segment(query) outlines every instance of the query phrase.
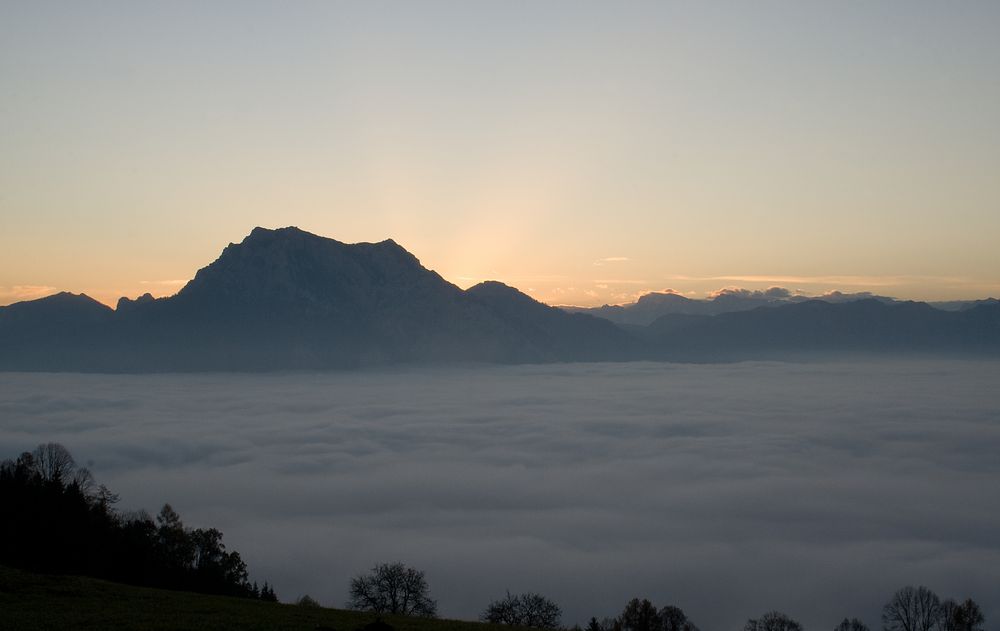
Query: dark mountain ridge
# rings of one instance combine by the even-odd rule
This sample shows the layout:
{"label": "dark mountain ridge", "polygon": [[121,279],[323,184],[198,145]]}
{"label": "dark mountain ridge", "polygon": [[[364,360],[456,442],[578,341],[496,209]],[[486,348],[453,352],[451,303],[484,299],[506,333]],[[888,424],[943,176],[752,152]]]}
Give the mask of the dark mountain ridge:
{"label": "dark mountain ridge", "polygon": [[[777,307],[816,300],[832,303],[840,303],[871,299],[886,303],[895,303],[895,299],[863,292],[859,293],[844,293],[836,291],[821,296],[811,297],[793,293],[785,288],[773,287],[766,290],[725,289],[708,299],[695,299],[671,292],[653,292],[642,295],[635,302],[621,305],[605,305],[598,307],[582,307],[566,306],[560,307],[569,312],[589,314],[606,319],[622,325],[648,326],[664,315],[718,315],[731,312],[752,310],[761,307]],[[950,305],[953,310],[975,305],[971,301],[958,301],[954,303],[939,303]]]}
{"label": "dark mountain ridge", "polygon": [[557,308],[539,302],[516,289],[495,281],[487,281],[466,289],[466,294],[486,306],[495,314],[513,326],[535,347],[542,350],[547,361],[582,361],[627,360],[642,355],[643,349],[637,340],[611,322],[581,314],[568,314]]}
{"label": "dark mountain ridge", "polygon": [[647,326],[620,326],[608,320],[545,305],[500,282],[485,282],[464,291],[428,269],[396,242],[346,244],[289,227],[275,230],[256,228],[240,243],[227,246],[216,261],[203,268],[174,296],[156,299],[147,294],[133,301],[123,297],[114,310],[84,295],[62,294],[0,308],[0,370],[143,372],[176,371],[251,371],[348,368],[399,363],[522,363],[576,361],[672,360],[701,361],[744,359],[820,353],[935,353],[1000,355],[1000,303],[986,301],[962,311],[944,312],[924,304],[863,300],[837,303],[809,301],[713,314],[699,313],[699,302],[672,294],[649,295],[638,303],[652,309],[665,306],[688,310],[661,316]]}
{"label": "dark mountain ridge", "polygon": [[1000,355],[1000,308],[994,305],[983,305],[959,312],[946,312],[919,302],[885,302],[873,299],[836,303],[814,300],[777,307],[759,307],[748,311],[730,312],[713,316],[667,315],[658,319],[643,331],[644,338],[657,347],[659,356],[668,359],[707,361],[802,357],[818,354],[855,355],[891,354]]}
{"label": "dark mountain ridge", "polygon": [[[135,300],[121,299],[115,311],[89,298],[67,294],[0,308],[0,370],[89,370],[118,372],[345,368],[408,362],[525,362],[609,359],[619,344],[629,342],[616,327],[595,318],[573,316],[540,304],[518,292],[501,300],[464,291],[421,265],[418,259],[394,242],[347,244],[292,228],[272,230],[257,228],[240,243],[227,246],[217,260],[202,269],[173,297],[155,299],[147,295]],[[521,318],[503,314],[506,300],[520,301]],[[560,331],[553,343],[538,331],[545,331]],[[576,344],[569,344],[566,331],[579,331]]]}

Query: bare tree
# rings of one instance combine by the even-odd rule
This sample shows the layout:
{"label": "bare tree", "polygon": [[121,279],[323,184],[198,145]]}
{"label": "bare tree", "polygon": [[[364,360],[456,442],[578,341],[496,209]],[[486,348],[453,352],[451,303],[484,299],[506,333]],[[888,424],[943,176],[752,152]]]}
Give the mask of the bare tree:
{"label": "bare tree", "polygon": [[869,627],[857,618],[853,618],[849,619],[845,617],[843,621],[833,630],[836,631],[870,631]]}
{"label": "bare tree", "polygon": [[76,486],[83,496],[89,499],[94,498],[98,492],[95,489],[95,481],[93,476],[87,467],[80,467],[73,472],[72,480],[72,484]]}
{"label": "bare tree", "polygon": [[984,616],[978,604],[970,598],[959,604],[953,600],[949,599],[942,603],[939,618],[939,625],[940,631],[984,631]]}
{"label": "bare tree", "polygon": [[36,473],[45,481],[57,481],[64,482],[69,481],[76,469],[75,461],[67,449],[60,444],[51,443],[41,444],[32,452],[32,462]]}
{"label": "bare tree", "polygon": [[167,502],[162,508],[156,519],[158,525],[156,529],[156,539],[162,560],[171,570],[180,571],[191,569],[195,567],[196,548],[193,540],[188,534],[178,513]]}
{"label": "bare tree", "polygon": [[771,611],[764,614],[758,619],[749,619],[744,626],[744,631],[802,631],[802,625],[785,614],[777,611]]}
{"label": "bare tree", "polygon": [[482,621],[498,624],[505,624],[544,629],[555,629],[559,627],[561,619],[561,608],[552,601],[539,594],[531,593],[512,595],[508,592],[505,598],[491,602],[481,617]]}
{"label": "bare tree", "polygon": [[353,609],[378,613],[431,617],[436,617],[436,602],[429,597],[428,588],[423,572],[407,567],[400,562],[375,565],[369,574],[359,575],[351,580],[349,596],[347,606]]}
{"label": "bare tree", "polygon": [[941,604],[937,595],[929,589],[923,586],[917,587],[908,586],[897,591],[883,608],[882,619],[884,631],[930,631],[939,623],[941,614]]}

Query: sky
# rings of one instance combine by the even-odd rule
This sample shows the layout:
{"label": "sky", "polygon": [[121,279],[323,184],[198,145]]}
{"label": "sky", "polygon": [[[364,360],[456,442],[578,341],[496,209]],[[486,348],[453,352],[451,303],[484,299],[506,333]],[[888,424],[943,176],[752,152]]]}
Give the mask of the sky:
{"label": "sky", "polygon": [[722,287],[785,287],[799,292],[862,291],[913,299],[964,299],[1000,295],[1000,72],[1000,5],[994,2],[756,2],[752,3],[442,2],[14,2],[0,3],[0,305],[59,291],[83,292],[112,305],[119,296],[169,295],[253,228],[292,225],[346,242],[395,240],[444,277],[464,288],[487,278],[509,283],[548,303],[590,305],[627,302],[648,291],[671,289],[700,298]]}
{"label": "sky", "polygon": [[747,619],[777,608],[812,630],[832,629],[845,617],[857,617],[878,630],[882,605],[903,585],[926,585],[944,598],[977,600],[992,630],[1000,617],[1000,507],[997,503],[1000,441],[1000,362],[752,363],[703,365],[625,363],[252,375],[154,375],[6,374],[0,385],[0,460],[57,440],[120,498],[119,509],[155,512],[168,501],[189,527],[218,527],[249,566],[252,580],[269,582],[286,603],[308,594],[326,606],[344,606],[350,578],[382,562],[401,561],[424,572],[442,617],[473,619],[505,592],[538,591],[562,606],[566,626],[617,615],[633,596],[680,607],[705,631],[739,630]]}

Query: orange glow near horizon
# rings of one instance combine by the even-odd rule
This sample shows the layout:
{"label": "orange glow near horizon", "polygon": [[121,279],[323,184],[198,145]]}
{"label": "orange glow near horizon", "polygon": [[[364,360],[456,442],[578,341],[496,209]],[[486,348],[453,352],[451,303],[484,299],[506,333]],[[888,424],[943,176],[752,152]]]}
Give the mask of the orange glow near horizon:
{"label": "orange glow near horizon", "polygon": [[5,88],[3,142],[0,155],[0,305],[57,291],[83,292],[112,306],[120,296],[169,295],[255,226],[294,226],[348,243],[392,238],[452,283],[498,279],[550,304],[614,305],[666,287],[697,298],[731,285],[760,290],[775,284],[805,294],[867,291],[917,300],[972,299],[1000,295],[1000,186],[1000,84],[994,79],[1000,59],[996,5],[926,5],[918,12],[864,4],[712,5],[655,3],[619,8],[558,2],[522,7],[504,4],[420,5],[386,13],[364,3],[320,4],[285,12],[267,4],[240,7],[241,30],[227,9],[202,7],[194,30],[188,8],[165,4],[155,12],[127,3],[96,10],[20,3],[0,5],[0,77]]}

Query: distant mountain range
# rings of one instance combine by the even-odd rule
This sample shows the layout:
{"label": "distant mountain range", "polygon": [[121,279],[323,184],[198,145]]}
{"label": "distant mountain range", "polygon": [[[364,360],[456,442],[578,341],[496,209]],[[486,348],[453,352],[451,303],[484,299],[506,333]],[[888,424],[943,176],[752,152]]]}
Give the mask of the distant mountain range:
{"label": "distant mountain range", "polygon": [[0,370],[143,372],[180,371],[255,371],[344,368],[403,363],[516,363],[649,360],[709,361],[838,354],[935,353],[1000,357],[1000,305],[994,300],[942,310],[923,303],[901,302],[882,297],[840,295],[827,301],[801,299],[775,291],[722,294],[712,300],[693,300],[674,294],[649,294],[630,306],[578,309],[549,307],[500,282],[485,282],[463,291],[428,269],[395,242],[347,244],[292,228],[269,230],[257,227],[241,243],[228,245],[217,260],[201,270],[173,297],[155,299],[148,294],[133,301],[123,297],[114,310],[84,295],[64,293],[0,308]]}
{"label": "distant mountain range", "polygon": [[[654,292],[643,295],[636,302],[622,305],[606,305],[598,307],[579,307],[567,306],[561,307],[568,312],[588,314],[607,319],[619,324],[646,326],[665,315],[716,315],[739,311],[746,311],[762,307],[776,307],[816,300],[831,303],[841,303],[865,300],[874,300],[887,304],[899,304],[903,302],[890,297],[873,294],[867,292],[847,293],[836,291],[813,297],[795,294],[784,288],[774,287],[766,290],[724,289],[709,299],[692,299],[674,292]],[[985,304],[996,304],[1000,301],[991,298],[984,300],[950,301],[926,303],[935,308],[948,311],[961,311]]]}

